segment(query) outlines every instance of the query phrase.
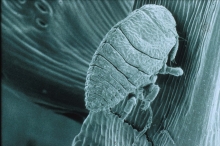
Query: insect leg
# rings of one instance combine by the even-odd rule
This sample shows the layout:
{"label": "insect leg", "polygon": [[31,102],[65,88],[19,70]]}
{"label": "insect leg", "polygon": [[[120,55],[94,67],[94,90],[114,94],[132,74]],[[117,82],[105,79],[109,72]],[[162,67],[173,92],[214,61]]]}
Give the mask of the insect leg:
{"label": "insect leg", "polygon": [[183,70],[179,67],[170,67],[165,64],[159,72],[161,74],[170,74],[176,76],[181,76],[183,74]]}
{"label": "insect leg", "polygon": [[128,115],[136,104],[136,99],[134,96],[130,98],[127,102],[123,112],[121,116],[121,119],[124,120]]}
{"label": "insect leg", "polygon": [[157,75],[154,75],[150,77],[151,83],[155,83],[157,79]]}
{"label": "insect leg", "polygon": [[155,99],[160,89],[158,85],[152,84],[151,84],[145,89],[143,95],[144,93],[144,105],[142,105],[142,110],[145,110],[149,108],[150,107],[150,103]]}

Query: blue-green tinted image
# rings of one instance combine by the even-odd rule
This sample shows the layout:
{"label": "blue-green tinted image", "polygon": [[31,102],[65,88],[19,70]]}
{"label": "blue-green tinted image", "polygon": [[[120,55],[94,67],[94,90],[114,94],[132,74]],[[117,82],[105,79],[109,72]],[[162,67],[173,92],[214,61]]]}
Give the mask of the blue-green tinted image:
{"label": "blue-green tinted image", "polygon": [[119,0],[2,0],[1,26],[2,50],[2,86],[2,146],[89,146],[187,146],[218,146],[220,134],[220,34],[220,1],[212,0]]}

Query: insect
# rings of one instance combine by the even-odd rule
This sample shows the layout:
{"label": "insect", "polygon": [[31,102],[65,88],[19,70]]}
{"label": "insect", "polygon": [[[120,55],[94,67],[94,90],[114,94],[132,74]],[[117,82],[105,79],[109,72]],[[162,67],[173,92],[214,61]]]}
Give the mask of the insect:
{"label": "insect", "polygon": [[[85,86],[85,100],[87,109],[94,112],[98,112],[102,110],[107,110],[113,107],[128,96],[129,98],[127,104],[121,116],[122,119],[125,119],[135,105],[137,100],[143,101],[142,108],[144,110],[148,109],[151,103],[157,95],[160,89],[158,85],[154,85],[157,79],[157,74],[168,74],[176,76],[179,76],[183,74],[183,70],[179,67],[170,67],[166,65],[167,60],[174,61],[178,47],[178,35],[176,29],[176,23],[172,15],[165,7],[157,5],[145,5],[134,11],[123,20],[119,22],[109,31],[101,42],[93,57],[88,69]],[[147,95],[143,96],[144,89]]]}

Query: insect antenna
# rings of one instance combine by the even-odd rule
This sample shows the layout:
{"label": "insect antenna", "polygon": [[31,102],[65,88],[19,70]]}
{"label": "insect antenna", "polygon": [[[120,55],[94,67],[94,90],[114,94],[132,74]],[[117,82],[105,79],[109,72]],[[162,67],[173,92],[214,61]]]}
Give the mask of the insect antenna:
{"label": "insect antenna", "polygon": [[179,41],[188,41],[184,38],[179,36]]}

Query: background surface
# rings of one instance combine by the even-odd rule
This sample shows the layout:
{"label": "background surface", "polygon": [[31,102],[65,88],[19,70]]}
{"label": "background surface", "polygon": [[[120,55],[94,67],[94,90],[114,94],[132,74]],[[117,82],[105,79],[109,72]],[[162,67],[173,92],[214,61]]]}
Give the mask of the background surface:
{"label": "background surface", "polygon": [[167,75],[158,77],[157,83],[161,88],[160,93],[152,104],[152,108],[154,113],[153,125],[147,133],[154,140],[156,145],[173,145],[165,136],[158,134],[161,130],[165,129],[169,131],[175,142],[179,146],[191,145],[194,146],[215,146],[219,143],[220,131],[220,41],[220,2],[215,0],[180,0],[176,1],[168,0],[125,0],[115,1],[109,0],[101,1],[97,0],[93,1],[87,0],[81,1],[63,0],[2,0],[2,20],[1,24],[2,30],[2,121],[2,144],[6,146],[23,145],[41,146],[60,145],[71,145],[73,138],[80,130],[82,122],[88,113],[84,105],[84,85],[88,66],[94,52],[104,36],[113,25],[124,18],[133,10],[140,7],[145,4],[157,4],[165,6],[173,15],[177,23],[177,30],[180,37],[180,46],[176,57],[174,66],[178,66],[182,67],[184,71],[184,76],[177,78]]}

